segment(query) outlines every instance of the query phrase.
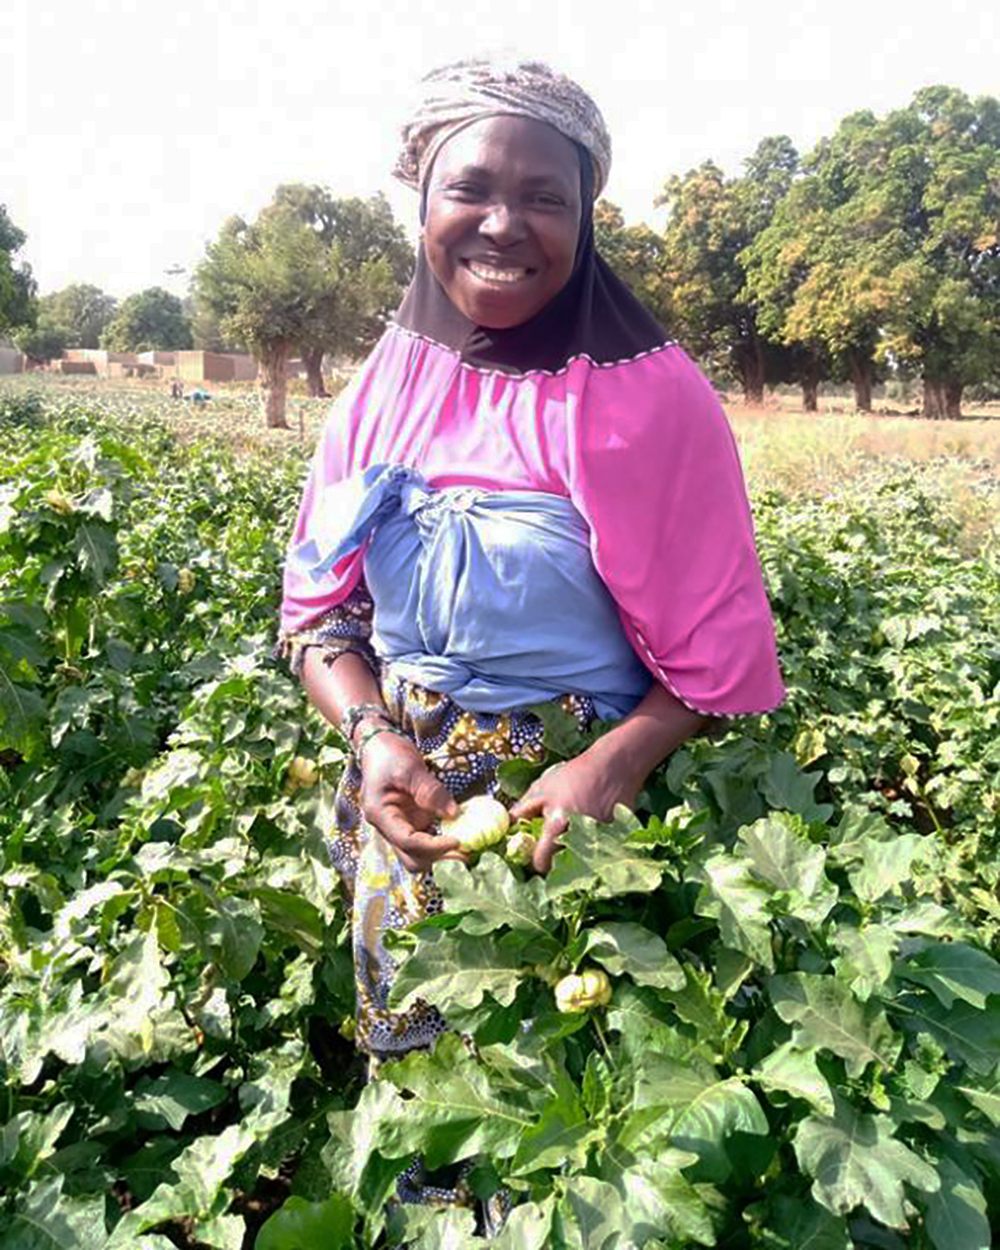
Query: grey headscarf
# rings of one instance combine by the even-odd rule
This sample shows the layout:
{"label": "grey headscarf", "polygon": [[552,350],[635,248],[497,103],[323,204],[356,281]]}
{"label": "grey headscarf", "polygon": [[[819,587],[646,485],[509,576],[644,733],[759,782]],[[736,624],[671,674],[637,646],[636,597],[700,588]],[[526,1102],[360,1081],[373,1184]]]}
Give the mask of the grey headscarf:
{"label": "grey headscarf", "polygon": [[576,82],[537,61],[503,62],[489,59],[469,59],[433,70],[422,81],[422,99],[402,129],[402,150],[392,174],[418,191],[440,147],[459,130],[485,117],[511,114],[544,121],[589,152],[594,169],[594,197],[599,196],[607,182],[611,160],[611,140],[603,118],[594,101]]}

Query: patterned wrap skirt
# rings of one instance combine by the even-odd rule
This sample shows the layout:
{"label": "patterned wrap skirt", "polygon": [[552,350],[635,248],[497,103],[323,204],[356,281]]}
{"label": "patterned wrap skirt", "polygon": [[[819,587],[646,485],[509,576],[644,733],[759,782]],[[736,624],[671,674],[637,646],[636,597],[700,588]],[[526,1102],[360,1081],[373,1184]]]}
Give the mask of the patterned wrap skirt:
{"label": "patterned wrap skirt", "polygon": [[[427,1048],[449,1026],[436,1009],[419,1001],[403,1013],[391,1010],[387,1004],[397,964],[384,945],[384,935],[441,910],[442,900],[430,873],[412,873],[403,867],[388,841],[361,815],[361,773],[355,756],[349,756],[335,796],[333,826],[325,835],[332,861],[342,881],[350,914],[356,996],[356,1045],[369,1056],[371,1075],[384,1062],[417,1048]],[[529,711],[489,713],[465,711],[446,695],[426,689],[398,675],[377,657],[370,643],[373,604],[363,582],[311,630],[282,638],[281,650],[298,673],[307,647],[320,646],[331,658],[348,651],[361,655],[373,670],[392,721],[415,743],[431,770],[457,801],[498,791],[497,767],[503,762],[519,758],[539,763],[545,758],[543,721]],[[445,1176],[427,1176],[418,1158],[400,1178],[397,1193],[402,1202],[463,1204],[469,1199],[461,1184],[462,1169]],[[558,701],[585,730],[596,717],[591,698],[568,693]],[[509,1197],[501,1190],[480,1211],[481,1228],[488,1232],[502,1227]]]}
{"label": "patterned wrap skirt", "polygon": [[[402,928],[441,909],[441,898],[430,873],[412,873],[403,867],[389,843],[362,817],[360,797],[362,777],[353,754],[342,772],[335,799],[333,828],[326,832],[332,861],[342,881],[350,911],[357,1007],[357,1045],[378,1062],[430,1044],[448,1026],[435,1009],[419,1002],[404,1012],[393,1012],[387,1004],[397,963],[382,942],[386,930]],[[445,694],[430,691],[394,673],[391,665],[380,661],[370,646],[372,602],[363,582],[310,631],[283,638],[283,649],[297,673],[306,647],[319,646],[332,657],[349,650],[360,654],[372,668],[393,723],[413,740],[433,773],[460,803],[473,795],[497,793],[497,765],[518,758],[540,763],[544,758],[542,721],[530,711],[487,713],[463,710]],[[584,729],[595,717],[595,708],[590,697],[566,694],[560,701]]]}

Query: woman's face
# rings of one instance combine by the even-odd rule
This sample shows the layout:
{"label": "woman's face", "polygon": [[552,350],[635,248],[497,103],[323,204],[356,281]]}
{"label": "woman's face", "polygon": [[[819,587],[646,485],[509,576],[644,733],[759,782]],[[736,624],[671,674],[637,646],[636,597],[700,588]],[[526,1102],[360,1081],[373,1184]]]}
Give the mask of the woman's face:
{"label": "woman's face", "polygon": [[454,304],[474,323],[497,330],[523,324],[543,308],[565,285],[573,269],[581,218],[580,164],[576,149],[570,141],[546,123],[514,116],[497,116],[469,125],[445,143],[435,158],[427,190],[424,248],[430,268]]}

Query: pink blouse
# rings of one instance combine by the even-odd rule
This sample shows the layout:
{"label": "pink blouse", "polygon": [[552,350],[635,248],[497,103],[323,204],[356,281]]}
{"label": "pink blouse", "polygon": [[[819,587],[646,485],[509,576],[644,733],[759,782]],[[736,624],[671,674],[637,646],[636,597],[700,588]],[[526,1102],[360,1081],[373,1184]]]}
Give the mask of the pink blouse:
{"label": "pink blouse", "polygon": [[[616,603],[628,640],[652,674],[688,706],[717,716],[759,712],[774,708],[783,698],[772,623],[754,543],[753,526],[735,442],[723,410],[706,379],[679,346],[670,344],[622,363],[599,366],[580,356],[555,373],[539,371],[515,376],[462,364],[457,353],[393,324],[334,407],[316,451],[292,541],[293,548],[339,524],[324,505],[325,489],[375,464],[402,465],[418,470],[432,487],[467,484],[506,489],[541,490],[568,498],[587,522],[594,565]],[[286,567],[282,625],[286,633],[300,631],[346,597],[361,575],[363,550],[349,555],[318,584]]]}

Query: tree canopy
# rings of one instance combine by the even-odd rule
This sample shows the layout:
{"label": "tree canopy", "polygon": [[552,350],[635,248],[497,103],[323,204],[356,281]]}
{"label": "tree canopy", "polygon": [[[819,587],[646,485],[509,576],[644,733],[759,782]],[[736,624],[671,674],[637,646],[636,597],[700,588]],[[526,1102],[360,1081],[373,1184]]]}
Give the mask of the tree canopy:
{"label": "tree canopy", "polygon": [[96,286],[85,283],[76,283],[40,298],[38,302],[39,321],[62,331],[65,346],[71,348],[94,349],[99,348],[101,336],[114,318],[117,308],[117,301]]}
{"label": "tree canopy", "polygon": [[35,297],[36,287],[30,267],[26,262],[17,259],[17,254],[26,242],[26,234],[15,225],[8,215],[5,206],[0,203],[0,335],[21,326],[33,325],[36,317]]}
{"label": "tree canopy", "polygon": [[195,300],[217,318],[222,333],[245,345],[259,361],[268,424],[284,425],[286,361],[294,349],[312,360],[314,381],[323,353],[356,356],[371,347],[399,299],[412,264],[412,253],[384,198],[336,200],[323,188],[289,184],[278,188],[273,201],[252,224],[236,216],[226,221],[194,277]]}
{"label": "tree canopy", "polygon": [[746,273],[741,258],[745,250],[770,221],[794,178],[798,157],[789,139],[783,136],[765,138],[745,164],[745,175],[728,179],[712,160],[683,175],[669,178],[657,203],[669,207],[670,215],[664,235],[666,274],[674,333],[714,371],[727,373],[741,381],[748,402],[761,402],[765,383],[787,380],[789,365],[787,353],[762,333],[755,300],[746,288]]}
{"label": "tree canopy", "polygon": [[191,329],[180,299],[159,287],[152,287],[126,298],[101,335],[101,346],[108,350],[124,352],[137,352],[153,350],[184,350],[192,347]]}

